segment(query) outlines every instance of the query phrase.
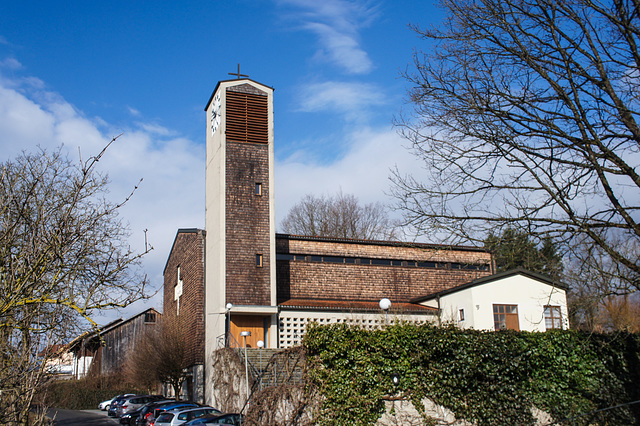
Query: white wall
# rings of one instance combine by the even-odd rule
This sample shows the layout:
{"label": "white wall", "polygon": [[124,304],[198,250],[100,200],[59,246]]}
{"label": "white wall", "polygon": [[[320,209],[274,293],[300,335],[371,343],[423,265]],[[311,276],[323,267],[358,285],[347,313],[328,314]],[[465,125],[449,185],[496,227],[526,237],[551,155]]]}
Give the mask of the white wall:
{"label": "white wall", "polygon": [[[482,330],[494,330],[493,311],[493,304],[517,305],[520,330],[527,331],[546,331],[543,312],[545,305],[560,306],[564,329],[568,328],[568,315],[566,297],[566,292],[562,289],[553,287],[545,283],[523,275],[514,275],[498,280],[478,285],[440,297],[440,304],[443,321],[451,321],[463,328],[472,328]],[[458,321],[458,315],[459,309],[464,309],[465,315],[465,321]]]}
{"label": "white wall", "polygon": [[426,323],[437,323],[437,317],[434,313],[416,314],[402,314],[390,313],[386,315],[381,313],[328,312],[318,311],[289,311],[284,310],[280,312],[279,348],[289,348],[301,344],[306,328],[309,323],[316,323],[320,325],[344,323],[361,327],[365,329],[378,329],[388,325],[404,322],[415,323],[419,324]]}

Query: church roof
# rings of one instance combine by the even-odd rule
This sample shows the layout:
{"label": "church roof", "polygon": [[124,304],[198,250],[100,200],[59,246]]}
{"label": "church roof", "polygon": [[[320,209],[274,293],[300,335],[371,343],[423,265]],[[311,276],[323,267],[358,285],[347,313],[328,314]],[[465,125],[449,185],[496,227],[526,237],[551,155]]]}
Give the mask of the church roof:
{"label": "church roof", "polygon": [[[303,299],[290,299],[285,302],[279,304],[279,307],[286,309],[299,310],[306,310],[310,309],[315,310],[340,311],[367,312],[382,312],[378,301],[333,300]],[[393,301],[390,312],[395,313],[419,313],[423,314],[432,312],[436,314],[438,309],[412,303],[398,302]]]}
{"label": "church roof", "polygon": [[205,112],[207,110],[215,94],[218,90],[219,86],[224,83],[237,82],[241,83],[244,82],[251,82],[257,85],[264,87],[266,89],[276,90],[272,87],[268,86],[251,79],[247,78],[238,78],[240,79],[235,79],[223,80],[218,82],[204,108]]}
{"label": "church roof", "polygon": [[198,228],[179,228],[176,233],[176,235],[172,244],[171,248],[169,252],[169,256],[167,257],[167,261],[165,262],[165,266],[163,270],[163,277],[166,272],[167,267],[170,259],[175,247],[178,236],[183,233],[201,233],[203,236],[206,235],[206,231],[202,229]]}

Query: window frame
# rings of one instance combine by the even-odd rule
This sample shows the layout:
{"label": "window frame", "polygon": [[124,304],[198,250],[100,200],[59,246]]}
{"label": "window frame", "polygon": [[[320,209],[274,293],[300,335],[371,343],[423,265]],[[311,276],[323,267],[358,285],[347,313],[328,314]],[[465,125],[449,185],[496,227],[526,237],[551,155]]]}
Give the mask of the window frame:
{"label": "window frame", "polygon": [[[544,305],[543,310],[543,316],[545,323],[545,329],[548,330],[556,329],[563,330],[562,313],[562,309],[560,305]],[[553,315],[554,311],[557,311],[558,316]],[[548,326],[549,319],[551,322],[551,327]],[[548,311],[550,314],[550,316],[547,315]]]}
{"label": "window frame", "polygon": [[493,304],[493,311],[494,329],[498,331],[510,329],[511,330],[520,331],[519,323],[518,304]]}

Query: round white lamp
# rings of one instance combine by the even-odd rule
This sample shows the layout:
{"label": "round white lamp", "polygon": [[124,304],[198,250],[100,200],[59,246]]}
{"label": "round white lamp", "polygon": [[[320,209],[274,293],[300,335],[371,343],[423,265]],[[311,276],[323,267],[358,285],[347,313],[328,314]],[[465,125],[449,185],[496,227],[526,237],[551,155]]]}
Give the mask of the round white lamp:
{"label": "round white lamp", "polygon": [[391,306],[391,302],[388,298],[384,298],[380,300],[379,305],[382,310],[387,311]]}
{"label": "round white lamp", "polygon": [[230,347],[230,336],[229,338],[230,332],[231,323],[230,320],[230,312],[232,307],[233,307],[232,303],[227,303],[226,306],[226,314],[227,318],[226,320],[225,341],[225,345],[226,347]]}
{"label": "round white lamp", "polygon": [[388,320],[387,321],[388,310],[390,309],[391,305],[391,301],[387,298],[382,298],[379,303],[380,308],[385,312],[385,325],[387,324]]}

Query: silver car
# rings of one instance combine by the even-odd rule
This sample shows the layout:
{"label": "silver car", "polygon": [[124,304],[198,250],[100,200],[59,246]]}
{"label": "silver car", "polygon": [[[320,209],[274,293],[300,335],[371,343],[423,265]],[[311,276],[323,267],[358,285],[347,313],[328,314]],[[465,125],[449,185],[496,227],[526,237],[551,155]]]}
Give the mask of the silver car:
{"label": "silver car", "polygon": [[120,417],[125,414],[136,410],[137,409],[150,402],[156,401],[164,398],[165,397],[154,395],[134,395],[126,398],[118,405],[116,413],[116,417]]}
{"label": "silver car", "polygon": [[199,417],[209,414],[222,414],[220,411],[212,407],[199,407],[195,408],[191,407],[192,408],[176,409],[162,412],[155,421],[154,426],[172,426],[179,425]]}

